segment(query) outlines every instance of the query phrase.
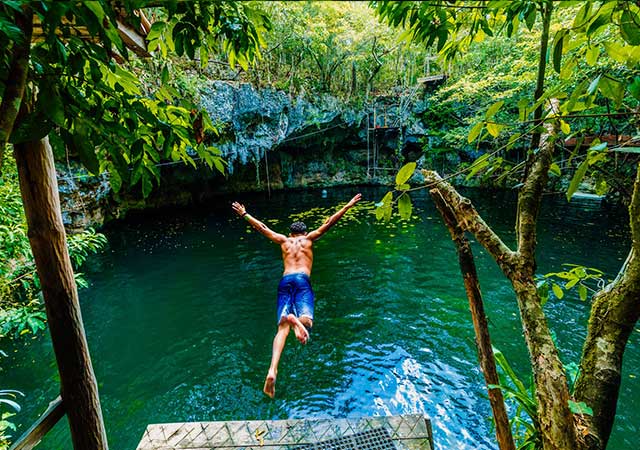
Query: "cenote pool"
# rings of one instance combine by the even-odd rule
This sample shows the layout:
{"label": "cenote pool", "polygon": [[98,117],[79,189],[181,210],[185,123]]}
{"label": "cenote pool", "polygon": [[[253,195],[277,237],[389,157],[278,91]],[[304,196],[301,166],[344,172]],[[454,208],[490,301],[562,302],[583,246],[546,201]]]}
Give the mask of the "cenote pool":
{"label": "cenote pool", "polygon": [[[80,292],[83,314],[100,392],[111,449],[134,449],[148,423],[193,421],[330,417],[424,413],[432,419],[438,449],[495,449],[483,379],[478,368],[471,322],[453,245],[435,209],[424,192],[414,196],[414,218],[408,222],[377,223],[372,208],[385,191],[363,187],[364,201],[316,244],[313,284],[316,294],[316,322],[309,345],[301,349],[291,334],[280,367],[276,396],[273,402],[261,393],[275,330],[275,291],[282,271],[279,248],[248,228],[246,223],[232,216],[229,197],[197,210],[169,210],[132,217],[106,227],[109,246],[85,271],[91,287]],[[564,262],[598,267],[612,277],[622,264],[629,246],[624,210],[610,210],[546,196],[540,224],[539,273],[559,270]],[[27,343],[3,348],[10,356],[3,360],[0,387],[24,391],[23,410],[16,418],[22,432],[58,393],[57,372],[48,334]],[[520,374],[528,374],[528,361],[512,289],[491,259],[475,244],[478,268],[495,346],[503,351]],[[316,190],[239,196],[251,213],[282,233],[293,219],[303,219],[312,228],[358,191],[354,188],[329,189],[326,199]],[[627,348],[617,421],[609,449],[632,449],[637,443],[640,382],[636,377],[640,361],[639,332],[634,332]],[[545,306],[565,363],[579,360],[589,306],[572,294],[560,301],[552,300]],[[467,192],[487,220],[511,244],[515,198],[509,193]],[[43,449],[71,449],[65,420],[40,444]]]}

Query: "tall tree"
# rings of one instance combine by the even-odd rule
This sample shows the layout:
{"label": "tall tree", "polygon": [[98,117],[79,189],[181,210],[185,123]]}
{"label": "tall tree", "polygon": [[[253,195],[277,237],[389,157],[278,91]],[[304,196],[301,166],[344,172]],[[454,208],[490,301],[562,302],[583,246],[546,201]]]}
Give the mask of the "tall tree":
{"label": "tall tree", "polygon": [[[523,22],[531,32],[536,30],[536,21],[540,19],[540,50],[535,90],[530,101],[520,102],[520,120],[533,125],[529,132],[513,135],[505,149],[526,135],[532,136],[520,187],[516,215],[517,249],[511,250],[481,217],[470,202],[434,172],[425,172],[426,186],[437,190],[454,212],[458,223],[484,246],[511,282],[515,292],[534,376],[541,440],[544,449],[605,448],[611,431],[620,383],[622,357],[630,332],[638,319],[640,308],[638,259],[638,178],[635,183],[630,208],[633,241],[631,252],[617,279],[594,297],[588,331],[574,397],[594,410],[592,417],[575,407],[568,390],[566,376],[544,314],[543,303],[535,282],[536,260],[536,227],[542,195],[547,184],[549,171],[560,171],[554,163],[556,141],[561,134],[569,134],[571,119],[582,116],[603,97],[619,109],[627,92],[640,100],[640,77],[632,71],[640,58],[640,9],[636,2],[611,0],[599,2],[553,2],[549,0],[531,0],[507,2],[479,2],[463,1],[441,2],[372,2],[382,19],[395,26],[404,26],[406,38],[430,45],[436,44],[443,59],[450,60],[468,48],[478,36],[504,32],[511,37]],[[574,87],[564,80],[579,72],[582,60],[593,66],[600,57],[602,48],[607,56],[632,68],[625,73],[587,73]],[[469,143],[488,136],[497,137],[505,128],[504,121],[498,122],[495,117],[505,102],[498,102],[487,110],[484,120],[471,129]],[[596,141],[585,155],[568,189],[567,198],[571,197],[590,167],[607,158],[607,144]],[[551,43],[554,13],[556,8],[563,8],[558,14],[571,14],[574,19],[569,26],[557,26]],[[469,169],[474,173],[489,168],[497,151],[481,156]],[[378,217],[390,217],[394,197],[390,192],[383,200]],[[402,192],[397,202],[400,213],[410,205],[406,184],[395,188]],[[550,90],[548,60],[560,79]],[[561,103],[554,101],[555,96],[563,99]]]}

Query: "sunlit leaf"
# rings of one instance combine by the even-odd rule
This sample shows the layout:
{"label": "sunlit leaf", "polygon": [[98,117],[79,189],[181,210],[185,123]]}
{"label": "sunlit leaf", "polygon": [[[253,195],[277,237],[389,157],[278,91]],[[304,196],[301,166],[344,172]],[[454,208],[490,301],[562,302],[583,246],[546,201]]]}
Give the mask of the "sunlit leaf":
{"label": "sunlit leaf", "polygon": [[502,100],[495,103],[489,107],[485,115],[485,119],[488,120],[492,118],[501,108],[504,104],[504,100],[503,102]]}
{"label": "sunlit leaf", "polygon": [[552,289],[554,294],[558,299],[562,299],[564,295],[564,293],[561,287],[558,285],[554,283],[552,283]]}
{"label": "sunlit leaf", "polygon": [[396,176],[396,185],[402,185],[406,183],[410,179],[414,172],[416,167],[416,162],[411,162],[404,165],[399,171]]}
{"label": "sunlit leaf", "polygon": [[468,142],[471,143],[476,140],[480,133],[484,127],[485,123],[484,122],[480,122],[475,125],[472,128],[469,133],[468,138]]}
{"label": "sunlit leaf", "polygon": [[580,299],[584,302],[587,298],[588,293],[587,292],[587,288],[582,284],[581,283],[578,287],[578,291]]}
{"label": "sunlit leaf", "polygon": [[570,201],[572,197],[577,190],[581,182],[585,175],[588,168],[588,160],[584,160],[580,165],[576,171],[571,181],[566,193],[567,200]]}
{"label": "sunlit leaf", "polygon": [[413,209],[411,200],[408,194],[404,194],[399,198],[398,203],[398,211],[402,219],[407,220],[411,218],[412,213]]}
{"label": "sunlit leaf", "polygon": [[612,78],[608,77],[603,77],[600,81],[599,86],[600,92],[606,97],[612,100],[617,109],[621,104],[624,96],[625,88],[624,84]]}
{"label": "sunlit leaf", "polygon": [[501,131],[504,127],[504,125],[503,125],[490,122],[488,123],[487,124],[487,129],[490,134],[494,137],[498,137]]}
{"label": "sunlit leaf", "polygon": [[588,47],[585,53],[585,59],[587,63],[591,66],[594,66],[597,62],[598,58],[600,54],[600,50],[598,46],[592,46]]}

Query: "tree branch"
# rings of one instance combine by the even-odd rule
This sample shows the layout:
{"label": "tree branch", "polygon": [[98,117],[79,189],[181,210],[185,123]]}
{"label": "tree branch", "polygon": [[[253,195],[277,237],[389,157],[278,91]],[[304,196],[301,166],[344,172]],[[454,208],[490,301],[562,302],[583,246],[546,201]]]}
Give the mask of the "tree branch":
{"label": "tree branch", "polygon": [[496,364],[492,348],[491,341],[473,254],[469,241],[466,237],[464,231],[460,226],[451,207],[444,199],[438,189],[431,189],[430,194],[446,225],[457,250],[460,267],[469,303],[476,339],[476,344],[480,365],[484,376],[496,428],[496,436],[500,450],[515,450],[515,446],[501,389],[491,387],[491,385],[499,385],[500,381],[497,373]]}
{"label": "tree branch", "polygon": [[[536,226],[542,194],[548,180],[548,171],[552,161],[557,133],[558,123],[546,124],[547,133],[541,136],[540,150],[534,154],[529,172],[519,193],[518,202],[518,216],[516,225],[518,236],[518,252],[526,261],[531,262],[535,261],[535,250],[537,242]],[[557,101],[554,101],[553,107],[557,106]],[[535,271],[535,264],[533,270]]]}
{"label": "tree branch", "polygon": [[[544,86],[549,36],[550,25],[553,8],[551,2],[541,3],[542,26],[543,26],[540,42],[540,48],[536,86],[536,89],[534,95],[534,103],[538,102],[544,93]],[[537,132],[533,134],[531,144],[531,149],[534,150],[539,146],[541,138],[541,134]],[[543,111],[542,105],[539,105],[534,112],[534,121],[539,124]]]}
{"label": "tree branch", "polygon": [[508,278],[514,269],[516,255],[484,221],[480,215],[475,209],[470,200],[460,195],[450,184],[445,181],[434,171],[423,170],[422,173],[428,185],[434,187],[451,207],[460,226],[465,230],[473,234],[478,242],[491,254]]}

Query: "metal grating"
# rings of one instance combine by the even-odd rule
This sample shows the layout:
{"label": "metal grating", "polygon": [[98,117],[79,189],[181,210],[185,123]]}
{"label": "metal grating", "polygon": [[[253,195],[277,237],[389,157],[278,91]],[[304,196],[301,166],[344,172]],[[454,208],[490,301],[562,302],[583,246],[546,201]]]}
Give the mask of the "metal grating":
{"label": "metal grating", "polygon": [[[314,449],[323,448],[313,444],[360,434],[364,432],[384,428],[393,442],[395,447],[376,447],[386,449],[409,450],[433,450],[431,427],[430,421],[422,415],[404,415],[351,418],[297,419],[281,420],[231,421],[149,424],[136,450],[211,450],[215,449],[236,450],[273,450]],[[357,449],[369,447],[365,444],[355,443]]]}
{"label": "metal grating", "polygon": [[295,448],[294,450],[397,450],[388,432],[385,428],[376,428],[374,429],[338,438],[328,440]]}

